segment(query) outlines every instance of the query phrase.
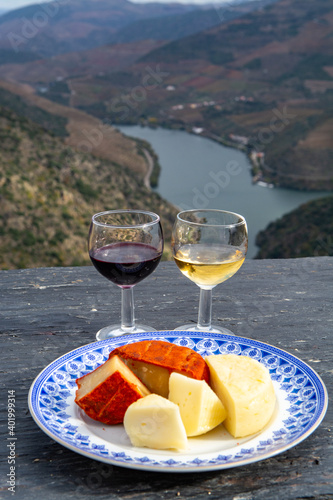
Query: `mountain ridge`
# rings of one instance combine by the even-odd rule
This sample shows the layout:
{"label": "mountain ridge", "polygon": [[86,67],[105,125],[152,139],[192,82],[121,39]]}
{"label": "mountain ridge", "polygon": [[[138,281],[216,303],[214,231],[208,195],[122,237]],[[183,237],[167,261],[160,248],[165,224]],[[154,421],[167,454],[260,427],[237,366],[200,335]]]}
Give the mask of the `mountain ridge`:
{"label": "mountain ridge", "polygon": [[57,1],[32,5],[7,12],[0,17],[0,30],[2,35],[0,39],[0,49],[11,49],[16,53],[23,50],[35,54],[40,58],[45,57],[51,57],[58,54],[73,51],[87,50],[108,43],[112,35],[119,29],[137,20],[190,11],[201,7],[197,5],[189,5],[173,3],[151,3],[147,4],[133,3],[126,0],[96,0],[92,1],[70,0],[64,3]]}

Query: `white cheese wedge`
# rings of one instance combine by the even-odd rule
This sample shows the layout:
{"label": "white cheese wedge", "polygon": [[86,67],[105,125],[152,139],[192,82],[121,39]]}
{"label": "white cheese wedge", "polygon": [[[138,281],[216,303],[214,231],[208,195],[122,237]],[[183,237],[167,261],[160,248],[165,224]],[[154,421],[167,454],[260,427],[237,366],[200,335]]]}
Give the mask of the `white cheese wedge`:
{"label": "white cheese wedge", "polygon": [[227,417],[224,422],[224,426],[233,437],[243,437],[260,431],[269,421],[274,411],[276,398],[271,378],[268,369],[257,361],[246,356],[230,355],[210,355],[205,358],[210,370],[210,375],[211,387],[223,403],[227,411]]}
{"label": "white cheese wedge", "polygon": [[127,410],[124,417],[124,428],[130,439],[133,446],[142,447],[147,447],[155,449],[170,449],[185,450],[188,444],[185,429],[181,419],[178,406],[174,403],[156,394],[151,394],[130,405]]}
{"label": "white cheese wedge", "polygon": [[169,381],[169,400],[178,405],[183,423],[188,437],[201,435],[206,433],[221,423],[226,417],[227,413],[221,401],[205,381],[192,379],[177,373],[171,373]]}

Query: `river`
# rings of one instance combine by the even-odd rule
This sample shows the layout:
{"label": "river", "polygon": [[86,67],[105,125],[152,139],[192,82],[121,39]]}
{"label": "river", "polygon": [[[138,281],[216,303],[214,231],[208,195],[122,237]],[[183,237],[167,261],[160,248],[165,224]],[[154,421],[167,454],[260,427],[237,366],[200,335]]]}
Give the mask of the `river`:
{"label": "river", "polygon": [[181,209],[196,208],[208,208],[228,210],[242,214],[247,220],[249,235],[249,244],[247,258],[253,258],[258,250],[255,244],[255,237],[259,231],[266,228],[268,224],[298,207],[303,203],[330,194],[326,192],[305,192],[282,188],[267,188],[252,183],[250,162],[244,153],[236,149],[226,147],[206,138],[182,131],[136,126],[116,126],[125,135],[143,139],[149,142],[159,157],[161,172],[158,186],[156,190],[161,196]]}

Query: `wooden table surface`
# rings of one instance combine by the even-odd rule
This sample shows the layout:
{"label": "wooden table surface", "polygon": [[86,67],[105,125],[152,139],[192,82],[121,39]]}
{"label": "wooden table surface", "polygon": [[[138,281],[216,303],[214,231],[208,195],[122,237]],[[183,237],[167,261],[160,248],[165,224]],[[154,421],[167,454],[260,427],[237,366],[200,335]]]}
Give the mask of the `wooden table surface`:
{"label": "wooden table surface", "polygon": [[[250,500],[255,499],[333,499],[332,470],[332,407],[330,403],[323,422],[309,437],[296,446],[272,458],[244,466],[215,471],[183,474],[139,471],[105,464],[80,455],[60,445],[41,431],[29,413],[27,398],[32,381],[43,368],[58,357],[79,346],[95,341],[95,334],[99,328],[118,321],[120,308],[120,290],[102,277],[91,267],[47,268],[0,272],[1,396],[2,449],[0,498],[44,500],[63,499],[170,499],[177,498]],[[306,259],[247,261],[233,278],[213,290],[213,320],[231,330],[237,335],[261,341],[283,349],[305,361],[321,376],[330,394],[333,388],[332,337],[333,257],[318,257]],[[196,322],[199,288],[181,275],[173,262],[162,262],[153,274],[134,289],[137,320],[160,330],[171,330],[185,323]],[[10,455],[7,405],[11,394],[15,400],[15,471],[11,470]],[[15,493],[8,490],[7,474],[15,472]]]}

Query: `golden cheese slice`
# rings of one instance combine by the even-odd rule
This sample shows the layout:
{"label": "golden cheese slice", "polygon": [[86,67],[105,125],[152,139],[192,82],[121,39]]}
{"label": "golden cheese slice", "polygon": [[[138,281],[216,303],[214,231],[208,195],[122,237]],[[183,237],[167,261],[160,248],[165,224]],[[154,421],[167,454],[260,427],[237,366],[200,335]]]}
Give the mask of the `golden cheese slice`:
{"label": "golden cheese slice", "polygon": [[184,424],[187,436],[197,436],[208,432],[220,424],[226,417],[227,413],[221,401],[214,392],[204,380],[196,380],[174,372],[171,374],[169,382],[169,400],[175,403],[179,406],[181,418]]}

